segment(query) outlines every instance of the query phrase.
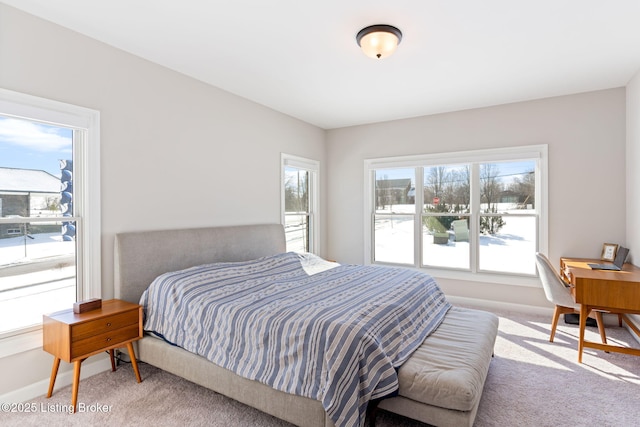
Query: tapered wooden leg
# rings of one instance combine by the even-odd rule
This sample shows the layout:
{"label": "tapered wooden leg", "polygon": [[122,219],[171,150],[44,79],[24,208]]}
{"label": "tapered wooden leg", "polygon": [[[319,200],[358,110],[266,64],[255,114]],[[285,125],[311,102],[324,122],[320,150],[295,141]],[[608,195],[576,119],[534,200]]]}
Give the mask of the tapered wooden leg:
{"label": "tapered wooden leg", "polygon": [[111,362],[112,372],[116,371],[116,367],[114,353],[114,349],[110,349],[112,350],[109,350],[110,360]]}
{"label": "tapered wooden leg", "polygon": [[131,361],[138,384],[139,383],[141,382],[141,377],[139,371],[135,354],[133,346],[131,342],[129,342],[128,344],[127,342],[127,347]]}
{"label": "tapered wooden leg", "polygon": [[559,320],[560,312],[561,311],[559,306],[557,305],[556,304],[554,311],[554,313],[552,323],[550,337],[548,341],[553,342],[557,326]]}
{"label": "tapered wooden leg", "polygon": [[56,378],[60,363],[60,358],[56,357],[55,356],[52,368],[49,387],[48,392],[46,397],[49,398],[51,397],[53,391]]}
{"label": "tapered wooden leg", "polygon": [[77,402],[79,385],[80,377],[81,366],[82,360],[77,360],[79,361],[74,362],[74,376],[72,388],[72,400],[73,412],[75,413],[77,409]]}
{"label": "tapered wooden leg", "polygon": [[578,358],[578,362],[582,364],[582,356],[584,345],[584,339],[586,323],[589,311],[586,305],[582,304],[581,306],[579,323],[580,323],[579,337]]}
{"label": "tapered wooden leg", "polygon": [[595,315],[598,327],[599,332],[601,337],[602,343],[605,344],[607,343],[606,338],[605,329],[603,320],[603,316],[602,312],[598,311],[595,311]]}

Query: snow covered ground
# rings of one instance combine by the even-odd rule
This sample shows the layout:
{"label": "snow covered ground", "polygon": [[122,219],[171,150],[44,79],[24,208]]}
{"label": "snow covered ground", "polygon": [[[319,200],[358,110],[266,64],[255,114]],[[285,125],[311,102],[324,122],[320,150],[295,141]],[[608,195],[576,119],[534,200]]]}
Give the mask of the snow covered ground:
{"label": "snow covered ground", "polygon": [[19,328],[42,323],[42,314],[70,308],[76,300],[75,271],[75,242],[64,242],[60,233],[33,234],[32,239],[23,236],[4,239],[0,239],[0,334]]}
{"label": "snow covered ground", "polygon": [[[517,216],[502,216],[505,223],[500,232],[494,235],[481,235],[479,249],[479,269],[497,272],[511,272],[527,274],[535,274],[535,263],[533,255],[536,249],[536,218],[531,216]],[[376,260],[382,262],[413,264],[414,254],[414,220],[408,216],[392,220],[376,221],[375,244]],[[423,265],[465,269],[469,268],[470,250],[469,242],[456,242],[452,230],[447,244],[433,244],[434,236],[423,230]]]}
{"label": "snow covered ground", "polygon": [[0,239],[0,268],[10,265],[22,263],[54,256],[67,255],[71,255],[75,253],[75,242],[63,241],[61,233],[43,233],[30,235],[31,237],[20,236],[16,237]]}

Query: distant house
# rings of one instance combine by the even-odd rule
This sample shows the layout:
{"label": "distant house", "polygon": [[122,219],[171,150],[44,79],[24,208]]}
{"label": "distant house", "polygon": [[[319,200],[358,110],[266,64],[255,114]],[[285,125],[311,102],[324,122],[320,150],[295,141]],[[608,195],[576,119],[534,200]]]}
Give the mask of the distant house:
{"label": "distant house", "polygon": [[[46,217],[54,214],[59,215],[61,180],[47,172],[40,170],[35,170],[0,167],[0,216],[5,218],[14,216],[27,217]],[[0,238],[11,237],[24,233],[24,229],[18,224],[0,224]]]}
{"label": "distant house", "polygon": [[402,204],[413,203],[415,196],[415,188],[413,191],[413,195],[409,195],[412,188],[411,183],[411,179],[382,179],[376,181],[376,192],[377,206],[380,207],[390,206],[396,204]]}
{"label": "distant house", "polygon": [[506,204],[511,204],[516,206],[517,208],[522,209],[527,208],[528,203],[530,206],[533,202],[533,199],[529,195],[514,191],[510,190],[505,190],[500,193],[499,198],[499,203]]}

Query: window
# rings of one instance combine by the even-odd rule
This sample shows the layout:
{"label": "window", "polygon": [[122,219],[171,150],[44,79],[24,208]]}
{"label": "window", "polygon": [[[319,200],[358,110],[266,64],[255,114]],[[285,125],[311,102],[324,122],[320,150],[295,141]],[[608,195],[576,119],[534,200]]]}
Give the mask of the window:
{"label": "window", "polygon": [[304,252],[318,252],[318,181],[319,165],[317,161],[289,155],[283,153],[281,157],[282,181],[282,222],[285,228],[286,244],[287,251]]}
{"label": "window", "polygon": [[71,307],[76,300],[101,297],[100,266],[99,112],[4,90],[0,90],[0,252],[0,339],[3,346],[10,337],[27,332],[40,330],[43,314]]}
{"label": "window", "polygon": [[446,154],[365,160],[367,210],[365,220],[365,259],[372,263],[386,263],[464,273],[478,274],[535,276],[535,251],[546,250],[547,239],[546,202],[547,147],[542,145]]}

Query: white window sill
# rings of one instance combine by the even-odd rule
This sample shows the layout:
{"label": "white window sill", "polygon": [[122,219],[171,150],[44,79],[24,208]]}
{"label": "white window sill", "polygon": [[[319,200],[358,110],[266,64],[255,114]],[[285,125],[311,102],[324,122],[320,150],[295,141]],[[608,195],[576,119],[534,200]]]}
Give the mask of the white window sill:
{"label": "white window sill", "polygon": [[0,358],[6,357],[42,347],[43,338],[42,337],[42,328],[38,328],[38,329],[10,336],[0,339]]}
{"label": "white window sill", "polygon": [[502,273],[487,273],[485,272],[473,273],[465,271],[441,268],[427,267],[418,268],[413,266],[376,262],[378,263],[370,263],[367,265],[375,265],[406,268],[412,269],[426,273],[437,279],[440,278],[473,282],[503,284],[507,285],[531,287],[541,287],[540,279],[537,276]]}

